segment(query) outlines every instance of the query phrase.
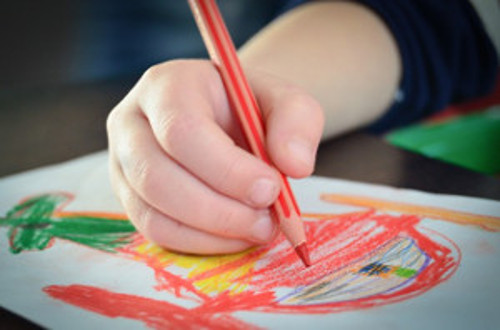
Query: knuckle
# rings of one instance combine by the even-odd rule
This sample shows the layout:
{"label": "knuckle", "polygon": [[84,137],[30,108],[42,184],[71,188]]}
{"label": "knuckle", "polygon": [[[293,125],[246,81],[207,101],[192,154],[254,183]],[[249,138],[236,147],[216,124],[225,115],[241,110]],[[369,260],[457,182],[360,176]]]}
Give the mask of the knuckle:
{"label": "knuckle", "polygon": [[198,229],[203,231],[207,231],[216,234],[220,234],[221,232],[222,222],[226,222],[230,220],[227,216],[225,208],[220,205],[216,205],[215,201],[212,199],[207,199],[203,198],[196,201],[196,208],[191,208],[188,212],[190,216],[185,218],[190,220],[186,222],[186,223]]}
{"label": "knuckle", "polygon": [[165,142],[170,151],[175,151],[175,150],[185,144],[183,142],[191,136],[195,130],[199,129],[202,124],[200,118],[189,113],[177,111],[165,116],[157,122],[159,134],[159,138]]}
{"label": "knuckle", "polygon": [[309,120],[318,124],[322,126],[324,122],[324,113],[321,104],[314,98],[308,95],[302,95],[300,98],[299,103],[303,109],[307,112]]}
{"label": "knuckle", "polygon": [[106,128],[108,133],[112,131],[119,120],[120,114],[117,108],[114,108],[108,115],[106,119]]}
{"label": "knuckle", "polygon": [[325,120],[324,116],[324,112],[322,107],[320,103],[315,99],[311,97],[309,97],[307,107],[312,118],[317,121],[318,125],[323,126]]}
{"label": "knuckle", "polygon": [[137,213],[136,218],[133,222],[135,223],[142,235],[143,235],[149,240],[163,247],[170,249],[174,249],[184,240],[182,226],[179,222],[173,220],[163,214],[160,213],[151,206],[148,205],[143,208]]}
{"label": "knuckle", "polygon": [[202,216],[198,219],[205,222],[198,228],[212,233],[215,235],[228,238],[244,238],[248,236],[247,233],[250,225],[254,220],[252,216],[253,213],[246,211],[245,207],[240,205],[225,205],[225,207],[219,206],[214,206],[214,203],[207,202],[204,206],[205,212],[201,208],[200,211],[207,213],[198,215]]}
{"label": "knuckle", "polygon": [[118,197],[126,212],[130,220],[140,233],[144,233],[144,230],[152,217],[151,210],[141,202],[135,192],[131,189],[119,189],[118,193]]}
{"label": "knuckle", "polygon": [[154,169],[148,161],[139,159],[135,159],[131,165],[131,181],[135,182],[135,185],[139,191],[146,195],[153,194],[155,190],[156,182],[155,173]]}
{"label": "knuckle", "polygon": [[236,232],[233,224],[237,221],[237,216],[233,210],[220,210],[216,215],[215,222],[213,223],[214,229],[219,235],[229,237],[235,236]]}
{"label": "knuckle", "polygon": [[233,155],[228,162],[225,162],[223,167],[217,172],[216,177],[214,183],[217,187],[239,187],[240,185],[236,183],[238,174],[252,175],[252,173],[244,173],[247,171],[242,171],[244,160],[244,155]]}
{"label": "knuckle", "polygon": [[151,206],[146,206],[148,207],[141,208],[137,213],[135,217],[136,218],[131,220],[135,223],[139,230],[144,235],[148,238],[155,241],[156,240],[154,234],[156,231],[155,221],[156,217],[156,213]]}
{"label": "knuckle", "polygon": [[286,98],[287,104],[291,106],[286,108],[292,109],[296,112],[296,116],[293,118],[307,118],[307,125],[303,126],[314,130],[321,133],[325,120],[324,116],[324,112],[321,104],[316,99],[306,92],[302,90],[298,87],[288,87],[287,96]]}
{"label": "knuckle", "polygon": [[115,176],[116,175],[111,174],[111,182],[112,186],[117,198],[131,220],[133,220],[133,215],[135,214],[133,206],[135,204],[135,200],[130,190],[123,187],[123,182],[119,182],[120,179]]}
{"label": "knuckle", "polygon": [[298,91],[293,93],[289,96],[290,98],[290,102],[292,102],[292,104],[296,104],[296,108],[299,109],[303,109],[310,113],[315,114],[318,112],[321,112],[321,106],[317,100],[308,94],[301,91]]}
{"label": "knuckle", "polygon": [[296,85],[292,84],[285,84],[287,85],[281,86],[282,90],[281,91],[281,97],[287,100],[291,104],[297,104],[297,108],[312,109],[312,111],[317,111],[321,109],[320,103],[310,94],[302,88]]}
{"label": "knuckle", "polygon": [[146,70],[143,75],[141,79],[141,80],[149,82],[155,82],[162,78],[164,74],[165,70],[165,63],[160,63],[162,64],[157,64],[153,65]]}
{"label": "knuckle", "polygon": [[178,59],[180,60],[172,60],[150,66],[144,73],[141,80],[145,80],[149,83],[152,83],[160,81],[172,75],[180,78],[184,76],[186,72],[190,72],[189,68],[193,65],[191,64],[192,60]]}

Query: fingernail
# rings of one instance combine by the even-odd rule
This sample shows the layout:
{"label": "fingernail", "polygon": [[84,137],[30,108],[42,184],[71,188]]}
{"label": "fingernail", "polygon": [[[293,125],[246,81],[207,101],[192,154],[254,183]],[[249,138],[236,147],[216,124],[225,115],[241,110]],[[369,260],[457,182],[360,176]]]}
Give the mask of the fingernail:
{"label": "fingernail", "polygon": [[299,161],[309,166],[313,166],[315,154],[315,151],[311,144],[305,140],[299,138],[295,138],[290,140],[287,145],[290,156]]}
{"label": "fingernail", "polygon": [[269,206],[276,198],[278,194],[279,188],[276,183],[269,179],[263,178],[264,179],[259,179],[253,183],[250,192],[250,202],[256,206]]}
{"label": "fingernail", "polygon": [[269,241],[274,237],[275,226],[270,216],[269,212],[265,211],[266,212],[262,212],[260,217],[253,225],[251,229],[252,235],[255,241],[260,243],[264,243]]}

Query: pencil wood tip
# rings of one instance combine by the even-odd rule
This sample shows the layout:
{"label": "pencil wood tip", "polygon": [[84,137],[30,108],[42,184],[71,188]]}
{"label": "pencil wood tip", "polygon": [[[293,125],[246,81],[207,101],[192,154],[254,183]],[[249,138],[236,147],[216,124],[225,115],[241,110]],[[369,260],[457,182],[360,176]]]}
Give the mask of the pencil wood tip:
{"label": "pencil wood tip", "polygon": [[309,254],[307,246],[305,242],[303,242],[295,247],[295,250],[297,254],[300,258],[305,266],[308,267],[311,265]]}

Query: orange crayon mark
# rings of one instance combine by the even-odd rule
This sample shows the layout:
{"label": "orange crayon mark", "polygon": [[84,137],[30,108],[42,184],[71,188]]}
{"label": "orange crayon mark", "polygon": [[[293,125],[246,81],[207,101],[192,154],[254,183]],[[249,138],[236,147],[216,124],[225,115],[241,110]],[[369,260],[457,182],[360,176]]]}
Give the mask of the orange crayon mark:
{"label": "orange crayon mark", "polygon": [[483,229],[490,231],[500,231],[500,217],[490,216],[457,211],[453,211],[448,209],[428,206],[423,206],[400,202],[389,201],[367,197],[349,195],[333,194],[322,194],[321,199],[326,201],[355,206],[366,207],[383,211],[394,211],[402,214],[413,215],[420,217],[430,218],[443,220],[459,224],[472,225],[478,226]]}
{"label": "orange crayon mark", "polygon": [[116,220],[129,221],[128,217],[124,214],[120,213],[104,212],[91,212],[87,211],[83,212],[61,211],[56,211],[52,214],[56,218],[69,218],[84,217],[101,218],[109,220]]}

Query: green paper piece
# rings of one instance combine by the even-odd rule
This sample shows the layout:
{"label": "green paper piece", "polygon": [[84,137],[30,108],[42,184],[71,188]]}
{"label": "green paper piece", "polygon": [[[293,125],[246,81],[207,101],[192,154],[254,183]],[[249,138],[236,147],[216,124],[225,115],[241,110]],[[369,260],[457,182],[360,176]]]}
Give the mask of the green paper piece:
{"label": "green paper piece", "polygon": [[387,135],[387,140],[394,145],[437,159],[454,164],[479,172],[487,174],[500,174],[500,104],[480,112],[462,116],[445,122],[427,123],[419,124],[397,130]]}

